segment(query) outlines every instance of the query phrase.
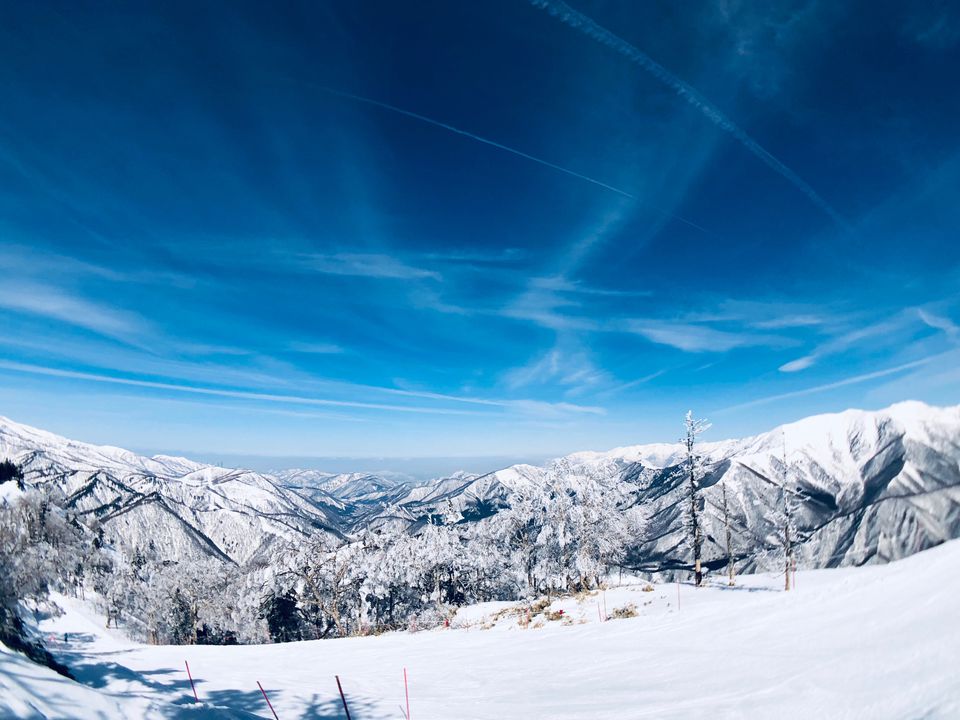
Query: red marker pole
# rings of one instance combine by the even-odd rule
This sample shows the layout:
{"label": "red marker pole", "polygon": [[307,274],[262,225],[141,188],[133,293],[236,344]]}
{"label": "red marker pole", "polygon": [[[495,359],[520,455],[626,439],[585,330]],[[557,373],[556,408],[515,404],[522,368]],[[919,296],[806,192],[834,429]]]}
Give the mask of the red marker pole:
{"label": "red marker pole", "polygon": [[262,693],[265,700],[275,719],[275,720],[279,720],[277,714],[274,709],[264,689],[259,681],[257,681],[258,686]]}
{"label": "red marker pole", "polygon": [[346,699],[338,676],[335,676],[338,688],[342,701],[347,720],[351,720],[351,718],[348,707]]}
{"label": "red marker pole", "polygon": [[194,694],[195,702],[199,702],[193,679],[190,671],[188,662],[185,659],[185,665],[189,680]]}
{"label": "red marker pole", "polygon": [[407,670],[408,669],[404,668],[404,679],[406,702],[406,720],[410,720],[410,709],[409,696],[408,683]]}

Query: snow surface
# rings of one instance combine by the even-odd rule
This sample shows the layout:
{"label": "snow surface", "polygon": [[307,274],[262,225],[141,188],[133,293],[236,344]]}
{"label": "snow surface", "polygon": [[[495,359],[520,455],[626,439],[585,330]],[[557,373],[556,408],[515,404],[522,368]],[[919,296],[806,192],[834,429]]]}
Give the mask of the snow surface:
{"label": "snow surface", "polygon": [[[523,629],[527,614],[520,603],[492,603],[459,610],[449,629],[278,645],[227,647],[141,646],[103,628],[103,620],[77,599],[61,598],[66,614],[41,621],[37,632],[57,640],[48,644],[86,686],[68,681],[0,647],[0,716],[16,718],[271,718],[256,683],[263,682],[280,720],[342,718],[334,675],[340,675],[355,720],[403,718],[403,667],[409,671],[411,719],[430,720],[621,718],[960,718],[960,624],[955,616],[960,589],[960,541],[954,541],[888,565],[798,572],[796,591],[782,593],[780,578],[760,575],[739,578],[737,588],[660,584],[645,592],[645,582],[554,603],[566,619],[547,621],[541,612]],[[632,602],[639,616],[600,622],[604,601],[607,615]],[[194,705],[183,662],[189,660],[202,704]]]}

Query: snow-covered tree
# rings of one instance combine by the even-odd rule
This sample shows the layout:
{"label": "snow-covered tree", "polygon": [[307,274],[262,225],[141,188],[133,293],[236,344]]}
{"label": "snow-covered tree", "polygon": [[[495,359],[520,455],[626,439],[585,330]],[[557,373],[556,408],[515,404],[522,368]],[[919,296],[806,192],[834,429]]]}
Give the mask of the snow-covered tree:
{"label": "snow-covered tree", "polygon": [[644,522],[639,508],[633,507],[625,483],[605,481],[597,474],[575,465],[554,464],[542,483],[528,482],[513,490],[510,507],[490,520],[490,525],[506,546],[506,556],[515,567],[519,567],[525,576],[528,593],[563,591],[596,586],[610,567],[621,562],[628,547],[639,542]]}
{"label": "snow-covered tree", "polygon": [[784,575],[784,591],[790,591],[792,574],[795,569],[794,548],[797,538],[794,517],[797,494],[791,484],[790,478],[792,470],[787,458],[786,445],[786,439],[784,434],[777,501],[777,506],[771,514],[774,522],[778,529],[778,533],[781,546],[778,553],[780,557]]}
{"label": "snow-covered tree", "polygon": [[704,474],[703,459],[696,451],[697,437],[711,427],[707,420],[695,418],[692,410],[685,415],[685,435],[682,440],[686,450],[686,456],[683,471],[689,490],[689,506],[688,525],[690,544],[692,549],[695,583],[698,588],[702,583],[703,575],[701,566],[702,558],[703,531],[700,513],[702,506],[701,485]]}
{"label": "snow-covered tree", "polygon": [[295,579],[302,602],[305,617],[314,625],[320,638],[327,636],[332,632],[341,637],[349,635],[357,620],[356,610],[359,606],[359,584],[357,556],[361,551],[361,546],[341,541],[324,533],[314,536],[300,546],[288,549],[283,561],[284,569],[280,574],[285,577]]}
{"label": "snow-covered tree", "polygon": [[53,505],[38,491],[28,490],[0,502],[0,634],[19,632],[18,604],[25,602],[33,602],[43,600],[50,590],[69,591],[76,586],[78,569],[83,567],[84,562],[98,558],[98,554],[89,544],[89,540],[80,527],[70,522],[63,511]]}

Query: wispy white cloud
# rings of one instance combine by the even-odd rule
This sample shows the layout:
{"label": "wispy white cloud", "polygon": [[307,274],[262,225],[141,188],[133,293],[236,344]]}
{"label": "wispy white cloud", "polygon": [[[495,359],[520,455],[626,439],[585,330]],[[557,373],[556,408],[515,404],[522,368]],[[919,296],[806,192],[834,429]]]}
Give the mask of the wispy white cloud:
{"label": "wispy white cloud", "polygon": [[565,348],[557,345],[528,364],[508,371],[504,376],[504,382],[507,388],[511,390],[537,385],[556,385],[570,392],[576,393],[610,383],[612,379],[606,371],[598,367],[584,350],[577,348]]}
{"label": "wispy white cloud", "polygon": [[174,354],[192,357],[230,357],[235,358],[252,357],[257,354],[251,349],[229,345],[210,343],[199,341],[172,339],[165,339],[162,344]]}
{"label": "wispy white cloud", "polygon": [[910,310],[905,310],[881,321],[837,335],[817,347],[811,353],[781,365],[779,370],[786,373],[797,372],[810,368],[824,358],[843,353],[868,340],[886,345],[901,341],[916,323],[917,314]]}
{"label": "wispy white cloud", "polygon": [[[135,344],[117,345],[100,336],[69,336],[54,329],[44,328],[36,332],[24,332],[13,335],[0,335],[0,347],[28,350],[34,358],[41,357],[58,365],[66,363],[87,367],[95,367],[103,371],[160,378],[176,378],[179,383],[213,383],[266,389],[311,387],[317,384],[313,376],[290,365],[242,348],[168,339],[148,343],[145,348]],[[157,347],[172,354],[154,352]]]}
{"label": "wispy white cloud", "polygon": [[837,381],[789,392],[782,393],[756,399],[717,410],[713,414],[726,413],[827,391],[843,387],[862,383],[900,373],[927,365],[954,353],[945,353],[924,358],[881,370],[867,373],[859,374]]}
{"label": "wispy white cloud", "polygon": [[313,355],[332,354],[341,354],[345,352],[343,347],[332,343],[295,341],[290,343],[286,346],[286,350],[293,353]]}
{"label": "wispy white cloud", "polygon": [[528,288],[569,294],[605,297],[648,297],[653,294],[650,290],[642,289],[616,289],[591,286],[579,281],[573,281],[561,276],[543,276],[530,279]]}
{"label": "wispy white cloud", "polygon": [[737,348],[763,346],[772,347],[781,346],[788,341],[778,336],[745,332],[735,332],[697,324],[649,319],[631,319],[623,322],[623,330],[642,336],[653,343],[670,346],[688,352],[724,352]]}
{"label": "wispy white cloud", "polygon": [[813,365],[819,357],[815,355],[808,355],[786,363],[780,366],[779,371],[788,373],[801,371],[806,369]]}
{"label": "wispy white cloud", "polygon": [[298,255],[296,259],[303,269],[324,274],[387,279],[412,280],[424,279],[441,280],[441,275],[437,272],[408,264],[399,258],[385,254],[367,254],[347,253],[325,254],[305,254]]}
{"label": "wispy white cloud", "polygon": [[[447,394],[422,390],[414,390],[327,380],[314,381],[309,376],[298,381],[298,387],[325,388],[331,391],[356,393],[361,392],[435,402],[439,405],[402,405],[372,401],[320,397],[263,390],[243,390],[227,389],[194,384],[178,379],[157,381],[95,372],[77,371],[31,364],[0,360],[0,369],[29,374],[148,389],[162,390],[208,397],[220,397],[278,404],[352,408],[402,413],[452,415],[487,415],[492,411],[503,413],[517,411],[526,416],[540,412],[547,417],[584,413],[603,414],[604,409],[565,402],[551,402],[523,399],[482,398]],[[272,376],[223,368],[200,366],[208,371],[208,380],[231,379],[277,384]],[[449,404],[471,405],[479,409],[474,410],[451,408]],[[169,367],[190,369],[194,365],[175,362]]]}
{"label": "wispy white cloud", "polygon": [[[355,423],[367,423],[372,420],[368,417],[362,417],[358,415],[351,415],[344,412],[313,410],[302,410],[286,408],[272,405],[231,403],[226,400],[222,402],[212,401],[207,397],[201,398],[188,396],[182,397],[145,397],[141,395],[137,397],[137,403],[146,403],[157,406],[184,406],[201,407],[206,410],[221,410],[231,413],[241,412],[253,415],[258,415],[262,414],[300,418],[314,420],[331,420]],[[122,397],[130,397],[121,390],[117,390],[117,396]]]}
{"label": "wispy white cloud", "polygon": [[498,314],[503,317],[530,321],[542,327],[562,332],[588,332],[640,335],[652,342],[690,352],[724,352],[741,347],[767,347],[780,348],[798,344],[797,340],[784,330],[812,329],[821,334],[848,324],[851,318],[808,305],[770,301],[717,300],[703,304],[711,309],[676,314],[670,318],[660,317],[643,318],[598,316],[591,302],[591,298],[644,297],[653,294],[643,289],[614,289],[596,288],[558,276],[537,276],[527,282],[527,291]]}
{"label": "wispy white cloud", "polygon": [[765,329],[772,330],[797,328],[816,327],[821,326],[827,323],[828,319],[821,315],[784,315],[782,317],[758,320],[753,323],[753,327],[760,329]]}
{"label": "wispy white cloud", "polygon": [[116,270],[51,251],[39,252],[28,246],[8,243],[0,247],[0,267],[8,272],[31,275],[41,273],[49,277],[50,275],[89,276],[114,280],[121,279],[126,276]]}
{"label": "wispy white cloud", "polygon": [[915,398],[939,404],[952,404],[960,401],[957,391],[960,386],[960,354],[954,352],[943,355],[939,361],[917,368],[910,372],[893,376],[869,390],[866,397],[878,405],[883,405],[909,398]]}
{"label": "wispy white cloud", "polygon": [[149,332],[149,324],[137,314],[94,302],[60,288],[44,284],[28,282],[13,282],[0,285],[0,308],[17,313],[23,313],[46,318],[91,331],[98,334],[132,344],[140,343]]}
{"label": "wispy white cloud", "polygon": [[0,247],[0,268],[19,277],[38,282],[84,281],[116,283],[161,284],[183,288],[194,287],[197,282],[196,278],[180,272],[159,268],[128,267],[121,269],[110,267],[70,255],[15,243],[7,243]]}
{"label": "wispy white cloud", "polygon": [[500,408],[506,410],[517,410],[527,415],[541,413],[547,417],[556,417],[572,414],[604,414],[606,409],[567,402],[553,402],[530,399],[523,399],[483,398],[460,395],[455,395],[421,390],[376,388],[391,394],[441,401],[454,402]]}
{"label": "wispy white cloud", "polygon": [[598,397],[607,397],[625,392],[634,388],[647,384],[669,372],[669,369],[662,369],[636,379],[622,383],[601,392]]}
{"label": "wispy white cloud", "polygon": [[556,290],[538,287],[534,284],[499,313],[501,317],[527,321],[554,331],[594,331],[600,329],[600,324],[591,318],[575,315],[567,311],[582,307],[582,302]]}
{"label": "wispy white cloud", "polygon": [[521,261],[527,257],[527,253],[522,248],[508,248],[493,252],[469,251],[464,250],[456,251],[425,253],[421,256],[427,260],[455,264],[462,264],[483,266],[513,264]]}
{"label": "wispy white cloud", "polygon": [[492,314],[491,312],[475,305],[470,307],[446,300],[435,288],[420,284],[410,289],[408,296],[410,302],[413,307],[451,315],[461,315],[466,316],[471,315]]}
{"label": "wispy white cloud", "polygon": [[850,320],[847,316],[827,307],[813,304],[771,298],[749,299],[717,298],[709,298],[701,301],[705,309],[688,313],[677,319],[697,323],[734,323],[752,329],[774,330],[800,328],[833,328]]}
{"label": "wispy white cloud", "polygon": [[388,404],[312,397],[240,390],[234,390],[137,379],[61,369],[7,361],[0,361],[0,369],[30,374],[102,383],[199,395],[292,405],[308,405],[351,408],[421,414],[460,415],[474,415],[479,413],[474,411],[459,409]]}
{"label": "wispy white cloud", "polygon": [[523,413],[547,419],[554,418],[559,418],[575,414],[606,415],[606,409],[596,406],[588,406],[563,402],[556,403],[533,400],[510,401],[510,407]]}
{"label": "wispy white cloud", "polygon": [[934,314],[933,312],[921,308],[917,310],[918,315],[923,323],[932,328],[943,331],[949,339],[955,341],[960,339],[960,327],[948,317],[941,315]]}

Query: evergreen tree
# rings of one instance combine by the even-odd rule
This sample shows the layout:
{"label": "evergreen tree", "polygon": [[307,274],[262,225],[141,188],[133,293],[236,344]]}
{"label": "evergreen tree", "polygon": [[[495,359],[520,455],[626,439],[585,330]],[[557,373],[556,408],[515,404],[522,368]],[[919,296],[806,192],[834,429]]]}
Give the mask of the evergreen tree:
{"label": "evergreen tree", "polygon": [[177,587],[170,600],[165,619],[167,634],[172,644],[192,644],[195,639],[195,618],[189,601]]}
{"label": "evergreen tree", "polygon": [[15,482],[20,490],[24,490],[24,477],[21,468],[10,460],[4,460],[0,462],[0,484],[7,482]]}
{"label": "evergreen tree", "polygon": [[302,617],[298,606],[296,594],[292,589],[285,592],[267,595],[261,607],[261,617],[266,620],[271,641],[278,643],[297,641],[303,639]]}

